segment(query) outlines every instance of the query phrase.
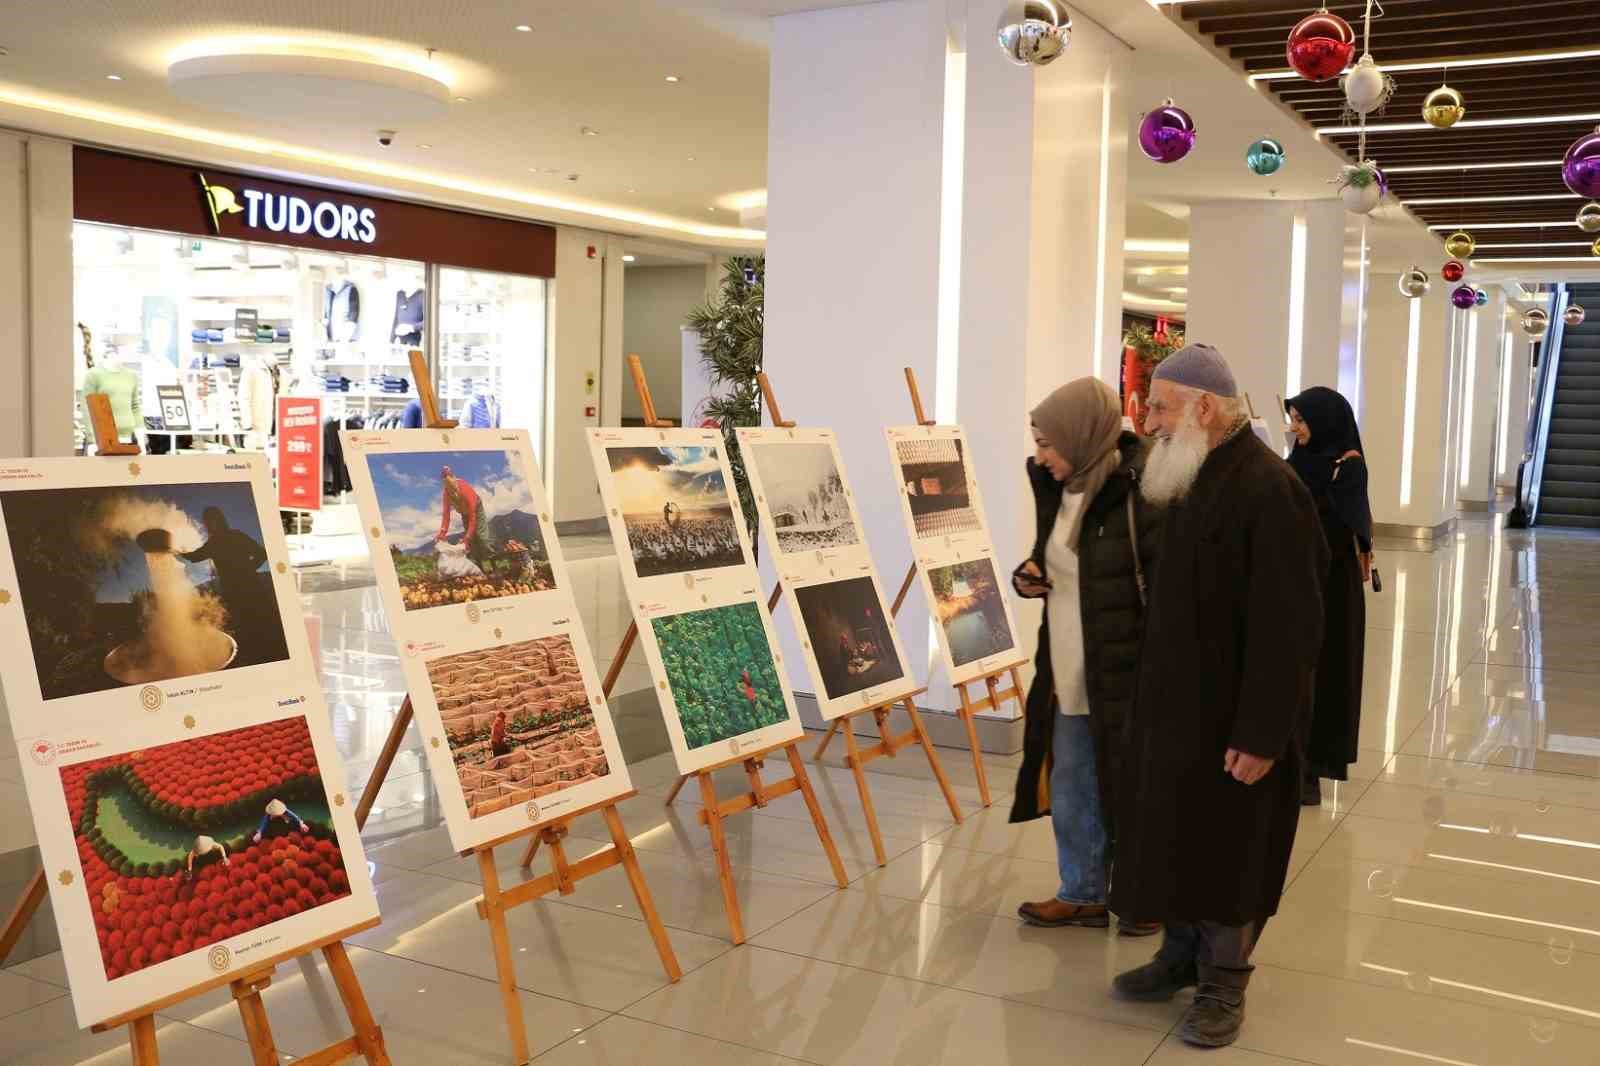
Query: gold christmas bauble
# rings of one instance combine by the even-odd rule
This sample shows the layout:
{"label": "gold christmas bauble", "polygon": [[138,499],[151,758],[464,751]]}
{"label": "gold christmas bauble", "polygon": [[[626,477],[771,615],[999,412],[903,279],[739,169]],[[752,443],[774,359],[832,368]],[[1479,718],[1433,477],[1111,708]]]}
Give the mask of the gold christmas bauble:
{"label": "gold christmas bauble", "polygon": [[1444,243],[1445,249],[1452,258],[1464,260],[1472,256],[1476,246],[1474,238],[1468,233],[1464,231],[1457,231],[1449,236]]}
{"label": "gold christmas bauble", "polygon": [[1442,129],[1450,128],[1463,118],[1466,112],[1462,96],[1458,90],[1442,85],[1428,94],[1423,104],[1422,113],[1424,120],[1434,127]]}
{"label": "gold christmas bauble", "polygon": [[1600,258],[1600,238],[1597,238],[1593,245],[1591,247],[1592,254]]}

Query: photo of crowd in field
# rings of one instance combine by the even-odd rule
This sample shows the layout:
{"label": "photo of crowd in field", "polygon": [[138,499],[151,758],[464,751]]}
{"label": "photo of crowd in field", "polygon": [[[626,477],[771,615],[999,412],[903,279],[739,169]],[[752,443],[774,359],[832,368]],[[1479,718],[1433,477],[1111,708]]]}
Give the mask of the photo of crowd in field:
{"label": "photo of crowd in field", "polygon": [[43,699],[53,699],[285,660],[289,653],[252,488],[247,481],[5,491],[0,496],[27,631]]}
{"label": "photo of crowd in field", "polygon": [[934,612],[945,634],[953,665],[958,667],[1012,648],[1016,646],[1007,617],[1001,588],[991,559],[983,558],[930,569],[928,575],[934,594]]}
{"label": "photo of crowd in field", "polygon": [[756,604],[747,602],[656,618],[651,623],[685,743],[690,750],[728,740],[787,720],[788,707],[760,612]]}
{"label": "photo of crowd in field", "polygon": [[981,530],[982,522],[971,500],[969,476],[961,440],[950,437],[901,439],[895,442],[895,453],[918,539]]}
{"label": "photo of crowd in field", "polygon": [[605,448],[615,498],[624,523],[630,554],[639,578],[742,565],[745,561],[733,508],[716,447],[649,447],[615,446]]}
{"label": "photo of crowd in field", "polygon": [[784,554],[852,546],[861,540],[830,444],[812,441],[791,442],[763,440],[747,443],[744,449],[747,459],[753,461],[780,551]]}
{"label": "photo of crowd in field", "polygon": [[297,717],[93,759],[61,768],[60,780],[73,826],[83,877],[77,884],[87,894],[105,977],[115,980],[351,895],[349,877],[338,843],[321,774],[305,719]]}
{"label": "photo of crowd in field", "polygon": [[605,777],[611,772],[571,638],[559,635],[441,657],[427,663],[428,675],[470,817],[476,818]]}
{"label": "photo of crowd in field", "polygon": [[367,464],[405,608],[411,610],[545,591],[556,586],[532,491],[518,469],[514,454],[501,450],[432,450],[423,452],[387,452],[367,454]]}

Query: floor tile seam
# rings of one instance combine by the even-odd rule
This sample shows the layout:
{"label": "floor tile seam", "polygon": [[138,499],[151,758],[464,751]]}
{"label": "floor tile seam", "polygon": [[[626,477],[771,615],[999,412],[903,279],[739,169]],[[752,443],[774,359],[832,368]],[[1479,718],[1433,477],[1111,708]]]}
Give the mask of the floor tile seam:
{"label": "floor tile seam", "polygon": [[[747,944],[745,946],[844,969],[912,983],[938,989],[976,996],[1002,1003],[1044,1010],[1053,1013],[1115,1026],[1143,1034],[1171,1032],[1170,1028],[1164,1030],[1157,1026],[1148,1026],[1115,1020],[1091,1013],[1052,1006],[988,991],[947,984],[926,978],[906,975],[859,964],[842,962],[766,944]],[[1110,996],[1108,984],[1107,1001],[1117,1002]]]}
{"label": "floor tile seam", "polygon": [[[1416,792],[1438,792],[1446,794],[1484,800],[1536,805],[1542,802],[1553,808],[1560,808],[1564,811],[1582,812],[1593,817],[1600,816],[1600,805],[1588,807],[1552,800],[1525,799],[1520,797],[1493,795],[1434,785],[1415,784],[1401,781],[1382,781],[1383,785],[1393,788],[1401,788]],[[1531,773],[1539,773],[1543,776],[1574,776],[1570,775],[1557,775],[1549,772],[1527,771]],[[1359,799],[1350,804],[1351,810],[1345,813],[1354,813],[1353,809]],[[1600,792],[1600,781],[1596,781],[1596,789]],[[1387,822],[1396,819],[1379,819]],[[1372,785],[1381,783],[1373,780]],[[1368,790],[1363,790],[1363,797]]]}
{"label": "floor tile seam", "polygon": [[[70,989],[37,979],[24,974],[16,973],[13,976],[44,989],[48,989],[53,994],[46,998],[39,1001],[8,1012],[0,1010],[0,1022],[31,1010],[48,1005],[65,996],[70,995]],[[9,973],[9,970],[0,970],[0,973]]]}
{"label": "floor tile seam", "polygon": [[[643,1018],[617,1011],[610,1014],[603,1022],[618,1017],[634,1022],[684,1034],[692,1037],[775,1057],[806,1066],[828,1066],[816,1060],[807,1059],[740,1042],[712,1036],[679,1026]],[[563,1045],[581,1038],[602,1023],[598,1022],[583,1033],[571,1034],[559,1044],[533,1057],[532,1062],[536,1063]]]}
{"label": "floor tile seam", "polygon": [[[155,1017],[158,1021],[158,1030],[162,1022],[173,1024],[208,1035],[221,1037],[242,1045],[248,1046],[248,1037],[237,1036],[219,1029],[214,1029],[196,1024],[163,1012],[157,1011]],[[90,1033],[91,1029],[74,1030],[74,1035]],[[229,1017],[237,1017],[236,1013]],[[280,1056],[284,1053],[280,1050]],[[269,1015],[269,1026],[271,1020]],[[158,1044],[162,1042],[158,1039]]]}
{"label": "floor tile seam", "polygon": [[[1334,812],[1334,823],[1332,828],[1320,843],[1316,845],[1298,872],[1287,880],[1280,895],[1287,893],[1296,881],[1308,871],[1316,859],[1332,840],[1340,827],[1378,781],[1378,775],[1368,779],[1355,779],[1366,780],[1366,787],[1362,788],[1359,794],[1341,810]],[[1386,754],[1384,763],[1379,769],[1379,774],[1386,770],[1398,754],[1398,750]],[[1407,736],[1405,741],[1397,741],[1397,744],[1404,744],[1422,723],[1418,723]]]}

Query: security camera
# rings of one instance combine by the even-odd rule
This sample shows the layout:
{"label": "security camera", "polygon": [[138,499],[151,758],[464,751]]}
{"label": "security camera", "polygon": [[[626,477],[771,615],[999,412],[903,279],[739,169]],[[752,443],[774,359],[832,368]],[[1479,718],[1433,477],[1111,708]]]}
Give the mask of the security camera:
{"label": "security camera", "polygon": [[396,131],[386,129],[377,131],[377,138],[379,145],[387,148],[392,145],[396,136]]}

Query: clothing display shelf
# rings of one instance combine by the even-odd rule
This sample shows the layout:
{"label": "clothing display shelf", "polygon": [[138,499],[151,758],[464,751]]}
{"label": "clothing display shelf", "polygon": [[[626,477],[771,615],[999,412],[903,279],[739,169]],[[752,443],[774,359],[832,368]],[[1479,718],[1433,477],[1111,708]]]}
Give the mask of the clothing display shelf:
{"label": "clothing display shelf", "polygon": [[500,300],[488,298],[442,299],[439,333],[443,374],[439,383],[440,399],[451,417],[466,425],[470,423],[472,406],[479,397],[489,397],[497,408],[503,393],[504,381],[502,364],[504,335],[504,308]]}

